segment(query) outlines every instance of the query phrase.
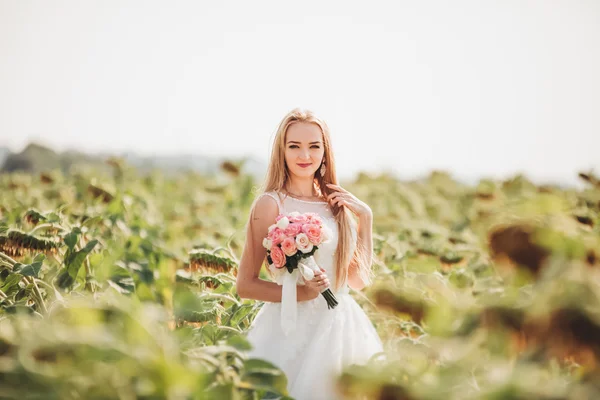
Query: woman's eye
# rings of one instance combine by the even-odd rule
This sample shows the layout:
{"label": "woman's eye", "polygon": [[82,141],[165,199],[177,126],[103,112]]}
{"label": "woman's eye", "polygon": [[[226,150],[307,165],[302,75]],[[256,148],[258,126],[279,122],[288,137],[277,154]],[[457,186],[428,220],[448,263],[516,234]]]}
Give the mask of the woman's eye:
{"label": "woman's eye", "polygon": [[[300,147],[297,145],[290,145],[289,148],[291,149],[295,149]],[[311,148],[314,149],[318,149],[321,147],[318,145],[312,145]]]}

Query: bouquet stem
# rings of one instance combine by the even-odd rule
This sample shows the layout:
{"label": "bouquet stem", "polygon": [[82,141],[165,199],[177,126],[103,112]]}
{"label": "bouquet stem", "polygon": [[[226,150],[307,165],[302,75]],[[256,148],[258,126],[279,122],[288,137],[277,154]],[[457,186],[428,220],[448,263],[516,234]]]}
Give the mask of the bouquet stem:
{"label": "bouquet stem", "polygon": [[321,292],[322,296],[326,299],[328,307],[328,309],[332,309],[336,307],[338,304],[338,302],[335,296],[331,291],[329,288],[328,288]]}

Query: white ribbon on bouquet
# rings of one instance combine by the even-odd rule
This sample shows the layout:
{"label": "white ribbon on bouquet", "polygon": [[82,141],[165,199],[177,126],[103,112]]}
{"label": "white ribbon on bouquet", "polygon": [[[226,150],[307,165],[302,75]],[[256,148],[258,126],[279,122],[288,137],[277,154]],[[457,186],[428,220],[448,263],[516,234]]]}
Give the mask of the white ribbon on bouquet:
{"label": "white ribbon on bouquet", "polygon": [[289,273],[286,268],[278,269],[272,266],[269,267],[275,275],[276,282],[282,286],[281,315],[281,326],[283,331],[286,336],[294,330],[296,326],[297,314],[297,284],[304,285],[304,281],[313,280],[315,272],[320,270],[315,261],[313,255],[300,260],[298,264],[298,268]]}

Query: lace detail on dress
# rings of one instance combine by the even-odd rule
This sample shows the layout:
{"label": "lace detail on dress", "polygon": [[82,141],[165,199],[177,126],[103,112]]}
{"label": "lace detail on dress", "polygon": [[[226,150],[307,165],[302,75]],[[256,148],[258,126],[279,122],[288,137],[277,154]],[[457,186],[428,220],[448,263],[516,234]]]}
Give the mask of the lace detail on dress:
{"label": "lace detail on dress", "polygon": [[309,201],[295,198],[290,196],[286,196],[286,200],[288,198],[293,200],[296,201],[309,204],[328,204],[328,202],[326,201]]}

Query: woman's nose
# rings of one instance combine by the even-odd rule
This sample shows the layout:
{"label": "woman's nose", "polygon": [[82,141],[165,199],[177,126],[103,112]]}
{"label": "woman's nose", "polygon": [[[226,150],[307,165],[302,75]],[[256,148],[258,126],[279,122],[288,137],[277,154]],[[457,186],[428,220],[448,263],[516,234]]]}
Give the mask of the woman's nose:
{"label": "woman's nose", "polygon": [[308,159],[310,158],[310,154],[308,150],[305,150],[301,151],[300,157],[303,159]]}

